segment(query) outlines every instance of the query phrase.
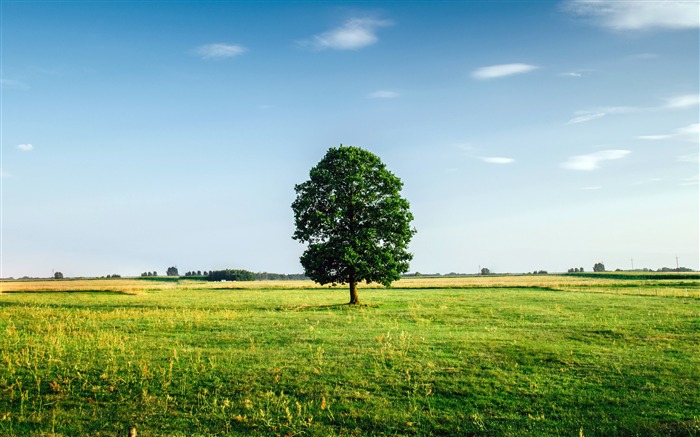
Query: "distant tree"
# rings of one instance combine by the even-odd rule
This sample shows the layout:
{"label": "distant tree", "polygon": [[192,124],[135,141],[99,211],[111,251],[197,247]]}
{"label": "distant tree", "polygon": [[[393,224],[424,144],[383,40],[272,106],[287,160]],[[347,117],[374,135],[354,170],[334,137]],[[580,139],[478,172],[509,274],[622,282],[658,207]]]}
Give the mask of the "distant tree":
{"label": "distant tree", "polygon": [[246,270],[234,269],[226,269],[228,270],[213,271],[207,276],[207,280],[212,281],[255,281],[255,273]]}
{"label": "distant tree", "polygon": [[157,272],[155,271],[153,271],[151,276],[155,277],[158,276]]}
{"label": "distant tree", "polygon": [[490,269],[484,267],[483,269],[482,267],[480,274],[483,275],[490,275],[491,273]]}
{"label": "distant tree", "polygon": [[606,270],[604,265],[601,261],[600,263],[596,263],[593,267],[593,271],[596,272],[605,272]]}
{"label": "distant tree", "polygon": [[308,181],[295,186],[297,196],[292,205],[295,219],[295,231],[292,238],[309,245],[300,260],[306,275],[319,284],[349,284],[350,304],[359,304],[356,285],[362,281],[380,283],[388,287],[409,269],[409,262],[414,256],[406,249],[415,231],[410,224],[414,218],[409,209],[409,202],[400,195],[403,184],[399,178],[389,171],[379,157],[361,148],[341,146],[337,148],[331,148],[317,165],[311,169]]}
{"label": "distant tree", "polygon": [[169,276],[179,276],[178,269],[175,267],[169,267],[166,271],[166,275]]}
{"label": "distant tree", "polygon": [[62,272],[55,272],[54,275],[54,279],[64,279],[64,276]]}
{"label": "distant tree", "polygon": [[197,276],[202,276],[202,271],[200,270],[199,269],[196,273]]}

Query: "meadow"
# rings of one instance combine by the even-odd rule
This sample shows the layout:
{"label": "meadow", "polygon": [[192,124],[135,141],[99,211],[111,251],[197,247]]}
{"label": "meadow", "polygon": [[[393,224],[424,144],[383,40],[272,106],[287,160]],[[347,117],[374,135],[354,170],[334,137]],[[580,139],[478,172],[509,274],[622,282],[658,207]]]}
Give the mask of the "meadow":
{"label": "meadow", "polygon": [[328,436],[339,435],[700,436],[700,279],[697,274],[660,276],[553,275],[402,279],[388,289],[372,285],[359,287],[362,306],[347,306],[347,288],[321,287],[307,281],[270,281],[222,283],[182,280],[157,281],[140,279],[0,281],[0,435],[36,436],[125,435],[135,426],[138,436],[294,435]]}

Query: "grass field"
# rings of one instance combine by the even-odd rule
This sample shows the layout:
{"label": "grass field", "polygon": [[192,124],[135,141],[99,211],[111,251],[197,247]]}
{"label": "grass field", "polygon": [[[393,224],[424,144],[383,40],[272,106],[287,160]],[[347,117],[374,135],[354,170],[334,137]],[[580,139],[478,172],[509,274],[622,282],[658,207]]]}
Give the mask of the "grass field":
{"label": "grass field", "polygon": [[360,287],[360,298],[366,306],[348,307],[346,288],[331,289],[304,282],[209,283],[194,281],[149,281],[134,279],[0,282],[0,435],[72,436],[81,435],[124,435],[135,425],[139,436],[268,435],[449,435],[700,436],[700,279],[693,275],[635,278],[548,275],[456,278],[420,278],[400,280],[393,288]]}

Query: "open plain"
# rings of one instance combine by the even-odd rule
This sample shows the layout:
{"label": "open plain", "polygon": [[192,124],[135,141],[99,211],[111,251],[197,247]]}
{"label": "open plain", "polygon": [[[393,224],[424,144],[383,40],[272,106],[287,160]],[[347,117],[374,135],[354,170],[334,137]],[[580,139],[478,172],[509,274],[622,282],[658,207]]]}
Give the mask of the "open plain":
{"label": "open plain", "polygon": [[279,435],[570,435],[597,436],[626,435],[699,435],[700,426],[700,279],[697,274],[600,275],[539,275],[401,279],[391,289],[367,284],[358,290],[362,306],[348,306],[346,287],[321,287],[307,281],[209,282],[160,278],[156,280],[135,279],[0,281],[0,434],[37,436],[124,435],[134,428],[140,436]]}

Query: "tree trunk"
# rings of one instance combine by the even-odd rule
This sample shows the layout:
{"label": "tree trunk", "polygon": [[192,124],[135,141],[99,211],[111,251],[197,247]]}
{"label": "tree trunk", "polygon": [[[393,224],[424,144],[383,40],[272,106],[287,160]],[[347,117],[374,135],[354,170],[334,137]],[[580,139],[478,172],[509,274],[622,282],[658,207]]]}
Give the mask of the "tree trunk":
{"label": "tree trunk", "polygon": [[360,304],[359,299],[357,293],[357,285],[355,281],[351,280],[349,285],[350,291],[350,300],[349,304],[351,305]]}

